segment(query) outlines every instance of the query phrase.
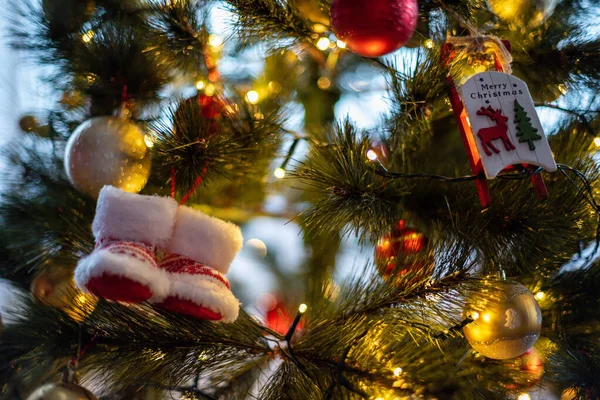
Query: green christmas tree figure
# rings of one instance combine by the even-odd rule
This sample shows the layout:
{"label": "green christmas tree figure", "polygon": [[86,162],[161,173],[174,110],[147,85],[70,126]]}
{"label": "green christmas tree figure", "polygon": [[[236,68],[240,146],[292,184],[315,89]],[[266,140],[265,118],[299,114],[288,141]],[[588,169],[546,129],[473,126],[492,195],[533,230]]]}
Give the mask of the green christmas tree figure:
{"label": "green christmas tree figure", "polygon": [[517,130],[517,134],[520,143],[528,142],[529,148],[531,151],[535,151],[535,145],[533,142],[541,139],[542,137],[537,134],[537,129],[533,127],[528,116],[524,109],[515,98],[514,104],[515,116],[515,122]]}

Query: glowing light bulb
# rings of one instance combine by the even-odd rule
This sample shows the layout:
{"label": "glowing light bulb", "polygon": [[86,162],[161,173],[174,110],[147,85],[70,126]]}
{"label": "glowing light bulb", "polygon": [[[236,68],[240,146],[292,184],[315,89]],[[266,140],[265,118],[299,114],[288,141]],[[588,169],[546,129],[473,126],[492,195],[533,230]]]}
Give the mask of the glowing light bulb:
{"label": "glowing light bulb", "polygon": [[482,319],[486,322],[490,322],[491,320],[491,315],[489,313],[485,313],[484,315],[483,313]]}
{"label": "glowing light bulb", "polygon": [[246,244],[254,249],[257,255],[261,257],[265,257],[267,254],[267,247],[265,243],[261,240],[257,238],[252,238],[247,241]]}
{"label": "glowing light bulb", "polygon": [[257,104],[259,100],[259,95],[256,91],[252,90],[248,92],[247,91],[245,98],[248,103],[253,104]]}
{"label": "glowing light bulb", "polygon": [[344,49],[346,48],[346,44],[345,42],[341,40],[337,40],[336,45],[337,43],[337,45],[340,49]]}
{"label": "glowing light bulb", "polygon": [[542,300],[545,296],[545,293],[541,291],[537,293],[536,292],[535,296],[538,300]]}
{"label": "glowing light bulb", "polygon": [[331,82],[329,78],[325,77],[320,77],[317,82],[317,86],[321,89],[324,90],[328,89],[331,85]]}
{"label": "glowing light bulb", "polygon": [[205,87],[204,93],[208,96],[212,96],[215,94],[216,90],[214,85],[209,83]]}
{"label": "glowing light bulb", "polygon": [[472,312],[470,316],[473,320],[477,320],[479,317],[479,313],[475,311],[473,312]]}
{"label": "glowing light bulb", "polygon": [[94,32],[90,30],[88,31],[82,35],[82,41],[86,43],[92,42],[91,41],[94,36]]}
{"label": "glowing light bulb", "polygon": [[303,314],[307,311],[307,307],[308,308],[306,304],[302,303],[298,308],[298,312],[301,314]]}
{"label": "glowing light bulb", "polygon": [[276,168],[273,173],[276,178],[281,179],[285,177],[286,173],[284,169],[282,168]]}
{"label": "glowing light bulb", "polygon": [[433,48],[434,44],[434,43],[431,39],[427,39],[424,43],[424,46],[429,49]]}
{"label": "glowing light bulb", "polygon": [[144,137],[144,141],[145,145],[149,148],[152,148],[154,145],[154,139],[153,135],[149,134],[145,134]]}
{"label": "glowing light bulb", "polygon": [[330,40],[326,37],[321,37],[317,42],[316,47],[320,50],[324,51],[325,50],[329,47],[330,43]]}
{"label": "glowing light bulb", "polygon": [[397,367],[399,368],[394,369],[393,374],[397,377],[399,377],[402,372],[403,371],[401,367]]}
{"label": "glowing light bulb", "polygon": [[223,44],[223,38],[220,36],[215,34],[211,34],[208,38],[208,43],[211,47],[216,48],[217,48]]}
{"label": "glowing light bulb", "polygon": [[202,80],[198,80],[195,85],[195,87],[199,90],[200,90],[204,89],[205,85],[205,82]]}
{"label": "glowing light bulb", "polygon": [[373,150],[368,150],[366,155],[369,160],[374,161],[378,159],[378,157],[377,153]]}
{"label": "glowing light bulb", "polygon": [[527,393],[523,393],[518,396],[518,400],[531,400],[531,398]]}
{"label": "glowing light bulb", "polygon": [[600,137],[598,137],[594,138],[594,142],[593,140],[594,144],[598,147],[600,147]]}

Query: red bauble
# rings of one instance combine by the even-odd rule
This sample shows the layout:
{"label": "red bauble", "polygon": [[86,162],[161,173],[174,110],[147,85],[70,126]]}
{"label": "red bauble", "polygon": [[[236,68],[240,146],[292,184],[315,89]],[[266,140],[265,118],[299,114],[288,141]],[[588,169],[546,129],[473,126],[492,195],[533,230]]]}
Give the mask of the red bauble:
{"label": "red bauble", "polygon": [[228,103],[224,99],[218,96],[208,96],[204,94],[198,94],[198,96],[186,99],[179,107],[176,111],[174,116],[175,122],[175,131],[177,132],[180,123],[186,119],[189,115],[186,109],[191,107],[196,102],[200,107],[200,113],[201,117],[206,123],[205,133],[212,134],[219,132],[219,122],[227,112]]}
{"label": "red bauble", "polygon": [[331,18],[333,30],[340,39],[346,42],[348,48],[355,53],[367,57],[378,57],[390,53],[403,46],[411,37],[417,25],[418,7],[416,0],[333,0],[331,7]]}
{"label": "red bauble", "polygon": [[[258,302],[260,311],[264,313],[265,317],[265,323],[268,328],[282,335],[286,334],[292,324],[294,317],[294,315],[289,314],[287,305],[282,301],[281,296],[276,296],[269,294],[260,295]],[[303,324],[302,321],[298,324],[297,331],[302,329]]]}
{"label": "red bauble", "polygon": [[[429,263],[434,261],[427,258],[419,257],[418,254],[425,250],[429,242],[427,237],[423,234],[414,229],[405,227],[405,222],[401,220],[393,231],[380,240],[375,249],[375,260],[379,271],[384,278],[390,277],[394,271],[402,275],[421,270]],[[406,260],[406,264],[402,266],[397,265],[397,259],[401,257]]]}

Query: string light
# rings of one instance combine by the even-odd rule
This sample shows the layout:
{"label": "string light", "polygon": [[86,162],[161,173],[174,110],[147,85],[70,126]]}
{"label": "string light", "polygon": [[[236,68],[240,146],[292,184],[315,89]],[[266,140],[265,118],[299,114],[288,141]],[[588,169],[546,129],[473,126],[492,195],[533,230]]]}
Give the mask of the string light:
{"label": "string light", "polygon": [[424,43],[424,46],[429,49],[433,48],[434,44],[434,43],[431,39],[427,39]]}
{"label": "string light", "polygon": [[518,400],[531,400],[531,398],[528,393],[523,393],[518,396]]}
{"label": "string light", "polygon": [[472,312],[470,316],[472,318],[470,319],[477,320],[479,317],[479,313],[475,311],[473,312]]}
{"label": "string light", "polygon": [[321,37],[318,41],[316,45],[316,47],[320,50],[324,51],[325,50],[329,47],[330,43],[330,40],[326,37]]}
{"label": "string light", "polygon": [[535,296],[538,300],[542,300],[545,296],[545,293],[541,291],[537,293],[536,292]]}
{"label": "string light", "polygon": [[600,137],[595,137],[593,141],[596,146],[596,147],[600,147]]}
{"label": "string light", "polygon": [[206,85],[204,91],[205,95],[209,96],[213,96],[215,94],[216,90],[214,85],[209,83],[209,84]]}
{"label": "string light", "polygon": [[377,153],[373,150],[368,150],[366,155],[369,160],[374,161],[378,159],[378,157]]}
{"label": "string light", "polygon": [[144,141],[147,147],[149,148],[153,148],[154,144],[154,139],[153,135],[149,134],[145,134],[144,137]]}
{"label": "string light", "polygon": [[402,371],[403,371],[401,367],[397,367],[399,368],[394,369],[393,374],[397,377],[399,377],[401,375]]}
{"label": "string light", "polygon": [[308,306],[306,304],[302,303],[303,304],[300,304],[298,308],[298,312],[301,314],[304,314],[307,310]]}
{"label": "string light", "polygon": [[336,44],[340,49],[344,49],[346,48],[346,44],[345,42],[341,40],[337,40]]}
{"label": "string light", "polygon": [[317,82],[317,86],[321,89],[324,90],[328,89],[331,85],[331,82],[329,78],[325,77],[320,77]]}
{"label": "string light", "polygon": [[223,43],[223,38],[220,36],[215,34],[211,34],[208,38],[208,43],[211,47],[216,48],[220,47]]}
{"label": "string light", "polygon": [[91,41],[94,36],[94,32],[90,30],[88,31],[82,35],[82,41],[86,43],[92,42]]}
{"label": "string light", "polygon": [[246,101],[250,104],[257,104],[259,101],[259,95],[256,91],[252,90],[247,92],[245,97]]}
{"label": "string light", "polygon": [[273,173],[276,178],[281,179],[285,177],[286,173],[284,169],[279,167],[280,168],[276,168]]}
{"label": "string light", "polygon": [[267,254],[267,247],[265,243],[261,240],[257,238],[251,238],[253,239],[249,239],[246,243],[248,246],[253,248],[260,257],[265,257]]}
{"label": "string light", "polygon": [[490,322],[491,318],[491,315],[489,313],[485,313],[484,315],[483,313],[482,319],[486,322]]}
{"label": "string light", "polygon": [[195,85],[196,89],[200,90],[204,89],[205,85],[205,82],[202,80],[198,80]]}

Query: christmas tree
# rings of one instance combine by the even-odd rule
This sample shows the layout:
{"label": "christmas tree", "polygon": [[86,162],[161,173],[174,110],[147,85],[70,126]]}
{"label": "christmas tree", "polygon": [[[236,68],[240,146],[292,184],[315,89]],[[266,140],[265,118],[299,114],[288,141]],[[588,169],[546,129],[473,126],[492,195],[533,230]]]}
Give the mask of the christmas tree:
{"label": "christmas tree", "polygon": [[[548,2],[494,0],[235,0],[36,0],[11,3],[9,42],[45,69],[43,85],[50,86],[57,99],[49,110],[20,118],[21,136],[1,151],[9,163],[0,200],[0,275],[21,293],[16,306],[5,318],[0,338],[0,386],[3,399],[248,399],[459,399],[600,398],[600,289],[598,180],[600,44],[596,3],[583,0]],[[542,119],[559,171],[519,165],[488,181],[492,204],[482,209],[478,198],[485,176],[472,174],[459,129],[461,110],[449,100],[460,84],[476,73],[500,68],[527,83]],[[260,242],[242,239],[242,232],[264,222],[278,236],[289,221],[301,227],[304,258],[298,270],[290,270],[275,253],[290,254],[291,245],[266,253]],[[277,284],[267,308],[258,313],[246,292],[257,278],[228,268],[243,244],[262,250],[261,266]],[[380,98],[390,102],[378,124],[360,127],[356,118]],[[529,118],[515,102],[520,137],[531,146],[540,135],[527,127]],[[368,261],[344,257],[349,242],[361,247]],[[351,113],[336,108],[344,99],[355,102]]]}
{"label": "christmas tree", "polygon": [[531,122],[531,118],[527,116],[527,114],[524,109],[515,98],[514,104],[515,120],[516,126],[518,131],[517,134],[521,143],[527,142],[530,150],[533,151],[535,150],[535,145],[533,142],[541,139],[541,136],[537,134],[537,129],[532,126]]}

